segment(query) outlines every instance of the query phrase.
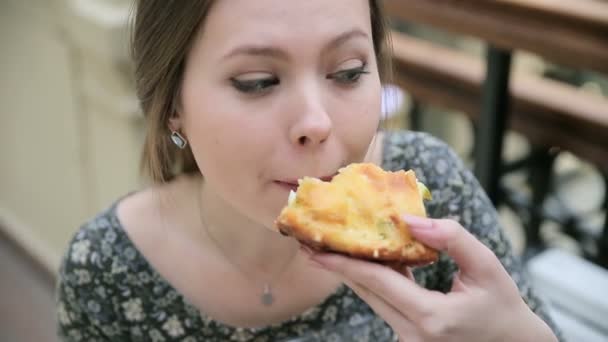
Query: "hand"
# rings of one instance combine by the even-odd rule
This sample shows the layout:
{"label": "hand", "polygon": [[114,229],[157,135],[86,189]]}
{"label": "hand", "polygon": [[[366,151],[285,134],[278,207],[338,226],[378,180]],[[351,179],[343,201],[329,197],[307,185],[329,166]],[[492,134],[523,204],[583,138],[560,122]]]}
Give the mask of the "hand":
{"label": "hand", "polygon": [[460,271],[455,275],[451,291],[446,294],[422,288],[415,283],[408,269],[401,270],[333,254],[311,254],[311,261],[318,266],[340,275],[345,283],[373,308],[393,329],[403,341],[558,341],[545,323],[531,311],[520,296],[516,285],[494,254],[458,223],[452,220],[438,220],[409,216],[404,218],[416,239],[436,249],[444,251],[458,264]]}

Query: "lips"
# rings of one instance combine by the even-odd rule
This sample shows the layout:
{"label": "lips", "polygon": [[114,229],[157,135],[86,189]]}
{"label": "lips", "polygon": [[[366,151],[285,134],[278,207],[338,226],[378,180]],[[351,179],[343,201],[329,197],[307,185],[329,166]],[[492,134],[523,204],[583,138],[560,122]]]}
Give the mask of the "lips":
{"label": "lips", "polygon": [[321,180],[326,182],[330,182],[336,174],[338,173],[334,174],[330,176],[321,177],[318,179],[322,179]]}
{"label": "lips", "polygon": [[[281,186],[290,190],[296,191],[298,186],[298,181],[297,179],[295,180],[279,180],[275,181],[275,183]],[[338,173],[334,173],[334,174],[327,176],[318,177],[310,176],[316,178],[326,182],[330,182]]]}
{"label": "lips", "polygon": [[278,181],[273,182],[278,185],[287,190],[292,191],[297,191],[298,185],[297,183],[293,183]]}

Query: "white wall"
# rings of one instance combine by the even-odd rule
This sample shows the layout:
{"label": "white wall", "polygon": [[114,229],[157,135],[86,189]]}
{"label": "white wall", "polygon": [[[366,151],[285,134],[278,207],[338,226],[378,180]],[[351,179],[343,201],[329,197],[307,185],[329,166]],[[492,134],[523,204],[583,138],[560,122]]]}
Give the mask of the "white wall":
{"label": "white wall", "polygon": [[4,228],[36,254],[50,267],[56,267],[68,240],[81,223],[117,197],[136,188],[138,181],[137,167],[139,156],[142,125],[132,93],[126,49],[128,1],[76,0],[2,0],[0,4],[0,129],[0,219]]}

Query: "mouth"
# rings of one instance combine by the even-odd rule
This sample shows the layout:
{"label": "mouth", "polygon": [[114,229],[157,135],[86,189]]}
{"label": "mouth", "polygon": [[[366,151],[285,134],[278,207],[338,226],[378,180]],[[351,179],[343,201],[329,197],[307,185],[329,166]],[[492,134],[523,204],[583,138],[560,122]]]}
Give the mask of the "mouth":
{"label": "mouth", "polygon": [[278,181],[273,182],[278,185],[284,189],[288,191],[292,191],[296,192],[299,184],[295,183],[288,182]]}
{"label": "mouth", "polygon": [[[274,183],[290,191],[297,191],[298,186],[299,184],[297,179],[293,180],[278,180],[274,181]],[[329,182],[338,174],[337,172],[331,175],[319,177],[309,176],[310,177],[318,178],[319,179],[325,182]],[[304,177],[300,177],[299,179],[303,178]]]}

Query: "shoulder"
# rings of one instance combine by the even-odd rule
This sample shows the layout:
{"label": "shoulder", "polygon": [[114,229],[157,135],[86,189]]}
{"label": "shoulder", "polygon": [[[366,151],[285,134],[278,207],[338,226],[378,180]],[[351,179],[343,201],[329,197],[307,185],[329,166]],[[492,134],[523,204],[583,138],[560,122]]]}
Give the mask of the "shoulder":
{"label": "shoulder", "polygon": [[495,232],[498,226],[495,209],[471,170],[448,144],[427,133],[400,131],[389,134],[385,140],[385,150],[384,157],[385,167],[392,170],[405,169],[411,169],[415,171],[417,178],[427,186],[432,194],[432,200],[427,203],[427,212],[430,217],[441,218],[448,217],[458,219],[463,226],[475,233],[482,233]]}
{"label": "shoulder", "polygon": [[384,138],[383,161],[384,167],[390,170],[410,169],[414,170],[419,180],[431,188],[444,188],[449,185],[461,184],[465,181],[463,177],[469,178],[469,171],[460,158],[455,152],[447,143],[428,133],[402,130],[393,132],[386,133]]}
{"label": "shoulder", "polygon": [[58,333],[63,337],[72,340],[102,338],[106,336],[111,336],[119,331],[114,309],[111,300],[118,290],[113,273],[116,269],[118,260],[116,243],[119,239],[119,231],[109,209],[100,213],[85,223],[75,232],[64,253],[59,271],[56,291],[58,322],[59,326]]}
{"label": "shoulder", "polygon": [[103,292],[98,299],[104,300],[106,295],[112,295],[110,288],[116,286],[119,280],[118,275],[134,268],[131,264],[136,262],[137,251],[127,237],[115,213],[116,207],[116,202],[81,225],[71,238],[64,252],[59,270],[59,286],[85,292],[101,286],[110,291]]}
{"label": "shoulder", "polygon": [[72,236],[64,252],[59,270],[59,281],[61,285],[84,289],[88,286],[103,286],[107,288],[118,286],[125,282],[129,282],[129,276],[144,270],[149,270],[149,266],[128,234],[118,214],[119,205],[129,196],[124,196],[113,203],[82,224]]}
{"label": "shoulder", "polygon": [[71,239],[63,256],[60,272],[62,279],[65,275],[73,273],[74,269],[87,269],[91,271],[104,271],[112,266],[107,263],[111,261],[114,253],[113,245],[117,241],[120,227],[113,214],[114,206],[101,212],[80,226]]}
{"label": "shoulder", "polygon": [[150,313],[145,309],[152,305],[156,305],[167,298],[172,289],[151,266],[129,237],[117,215],[117,208],[122,199],[119,199],[110,206],[82,224],[72,237],[63,255],[56,286],[56,292],[58,335],[64,340],[76,341],[115,340],[125,340],[131,329],[139,329],[139,325],[148,323]]}

